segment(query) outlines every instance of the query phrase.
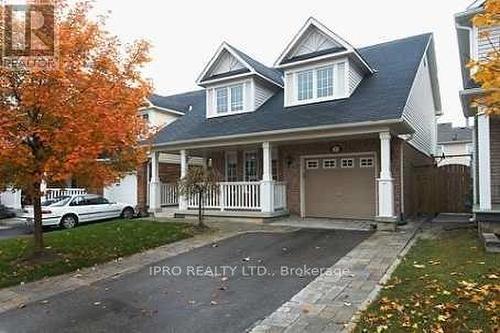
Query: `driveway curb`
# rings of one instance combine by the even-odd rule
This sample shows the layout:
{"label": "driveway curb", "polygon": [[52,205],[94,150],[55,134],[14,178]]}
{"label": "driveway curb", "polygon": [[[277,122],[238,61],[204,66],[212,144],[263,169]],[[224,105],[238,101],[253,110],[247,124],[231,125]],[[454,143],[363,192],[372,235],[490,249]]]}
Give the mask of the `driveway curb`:
{"label": "driveway curb", "polygon": [[402,258],[414,243],[415,236],[424,222],[423,220],[406,225],[400,232],[387,232],[379,231],[360,244],[330,268],[330,271],[348,269],[348,275],[339,276],[324,274],[312,282],[274,312],[256,325],[251,331],[252,333],[313,332],[349,332],[354,329],[358,314],[376,298],[383,285],[388,279]]}

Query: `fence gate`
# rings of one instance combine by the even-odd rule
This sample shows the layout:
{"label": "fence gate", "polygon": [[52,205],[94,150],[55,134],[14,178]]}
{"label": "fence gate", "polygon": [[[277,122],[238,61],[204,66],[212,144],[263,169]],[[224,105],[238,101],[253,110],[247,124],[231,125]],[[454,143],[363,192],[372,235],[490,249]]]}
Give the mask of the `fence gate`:
{"label": "fence gate", "polygon": [[414,198],[416,211],[422,214],[453,213],[466,213],[471,212],[472,192],[470,167],[462,165],[448,165],[439,167],[432,165],[414,167],[413,172],[414,182],[414,192],[411,197]]}

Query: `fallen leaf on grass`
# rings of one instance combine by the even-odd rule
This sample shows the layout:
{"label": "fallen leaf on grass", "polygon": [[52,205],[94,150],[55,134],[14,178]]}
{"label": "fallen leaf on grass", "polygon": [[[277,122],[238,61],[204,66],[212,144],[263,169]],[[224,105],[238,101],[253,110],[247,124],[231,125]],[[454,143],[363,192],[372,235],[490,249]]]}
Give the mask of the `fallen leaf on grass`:
{"label": "fallen leaf on grass", "polygon": [[419,264],[415,264],[412,266],[418,269],[422,269],[426,267],[425,265]]}

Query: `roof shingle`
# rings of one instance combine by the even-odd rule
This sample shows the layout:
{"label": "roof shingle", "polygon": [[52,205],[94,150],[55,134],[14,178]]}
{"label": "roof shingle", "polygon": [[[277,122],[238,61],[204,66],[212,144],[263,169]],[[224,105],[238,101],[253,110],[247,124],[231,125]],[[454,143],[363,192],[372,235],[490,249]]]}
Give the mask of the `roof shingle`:
{"label": "roof shingle", "polygon": [[284,108],[284,90],[279,91],[254,112],[206,119],[206,111],[205,94],[203,90],[190,93],[166,97],[177,103],[181,102],[193,106],[192,110],[176,121],[161,130],[156,136],[155,143],[160,144],[178,141],[208,138],[218,136],[238,135],[276,130],[301,128],[325,125],[346,124],[371,121],[400,119],[421,60],[432,35],[425,34],[358,49],[360,53],[377,72],[364,79],[350,98],[313,104]]}

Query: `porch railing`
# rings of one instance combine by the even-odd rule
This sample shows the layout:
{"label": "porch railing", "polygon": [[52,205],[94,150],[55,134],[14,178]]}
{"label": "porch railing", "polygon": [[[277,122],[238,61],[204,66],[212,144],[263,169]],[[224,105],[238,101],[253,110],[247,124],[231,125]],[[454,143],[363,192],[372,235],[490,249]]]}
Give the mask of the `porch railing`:
{"label": "porch railing", "polygon": [[282,182],[275,182],[274,185],[274,208],[277,210],[281,210],[286,209],[287,198],[286,197],[286,183]]}
{"label": "porch railing", "polygon": [[[205,195],[203,205],[207,209],[234,210],[260,210],[261,206],[260,191],[260,182],[223,182],[218,184]],[[193,194],[188,197],[188,208],[198,208],[199,200],[198,195]]]}
{"label": "porch railing", "polygon": [[46,200],[50,200],[57,197],[63,196],[67,196],[78,195],[87,194],[87,193],[86,189],[82,188],[47,188],[45,191],[44,199]]}
{"label": "porch railing", "polygon": [[173,183],[162,183],[161,186],[161,206],[174,206],[178,204],[178,189],[177,184]]}

